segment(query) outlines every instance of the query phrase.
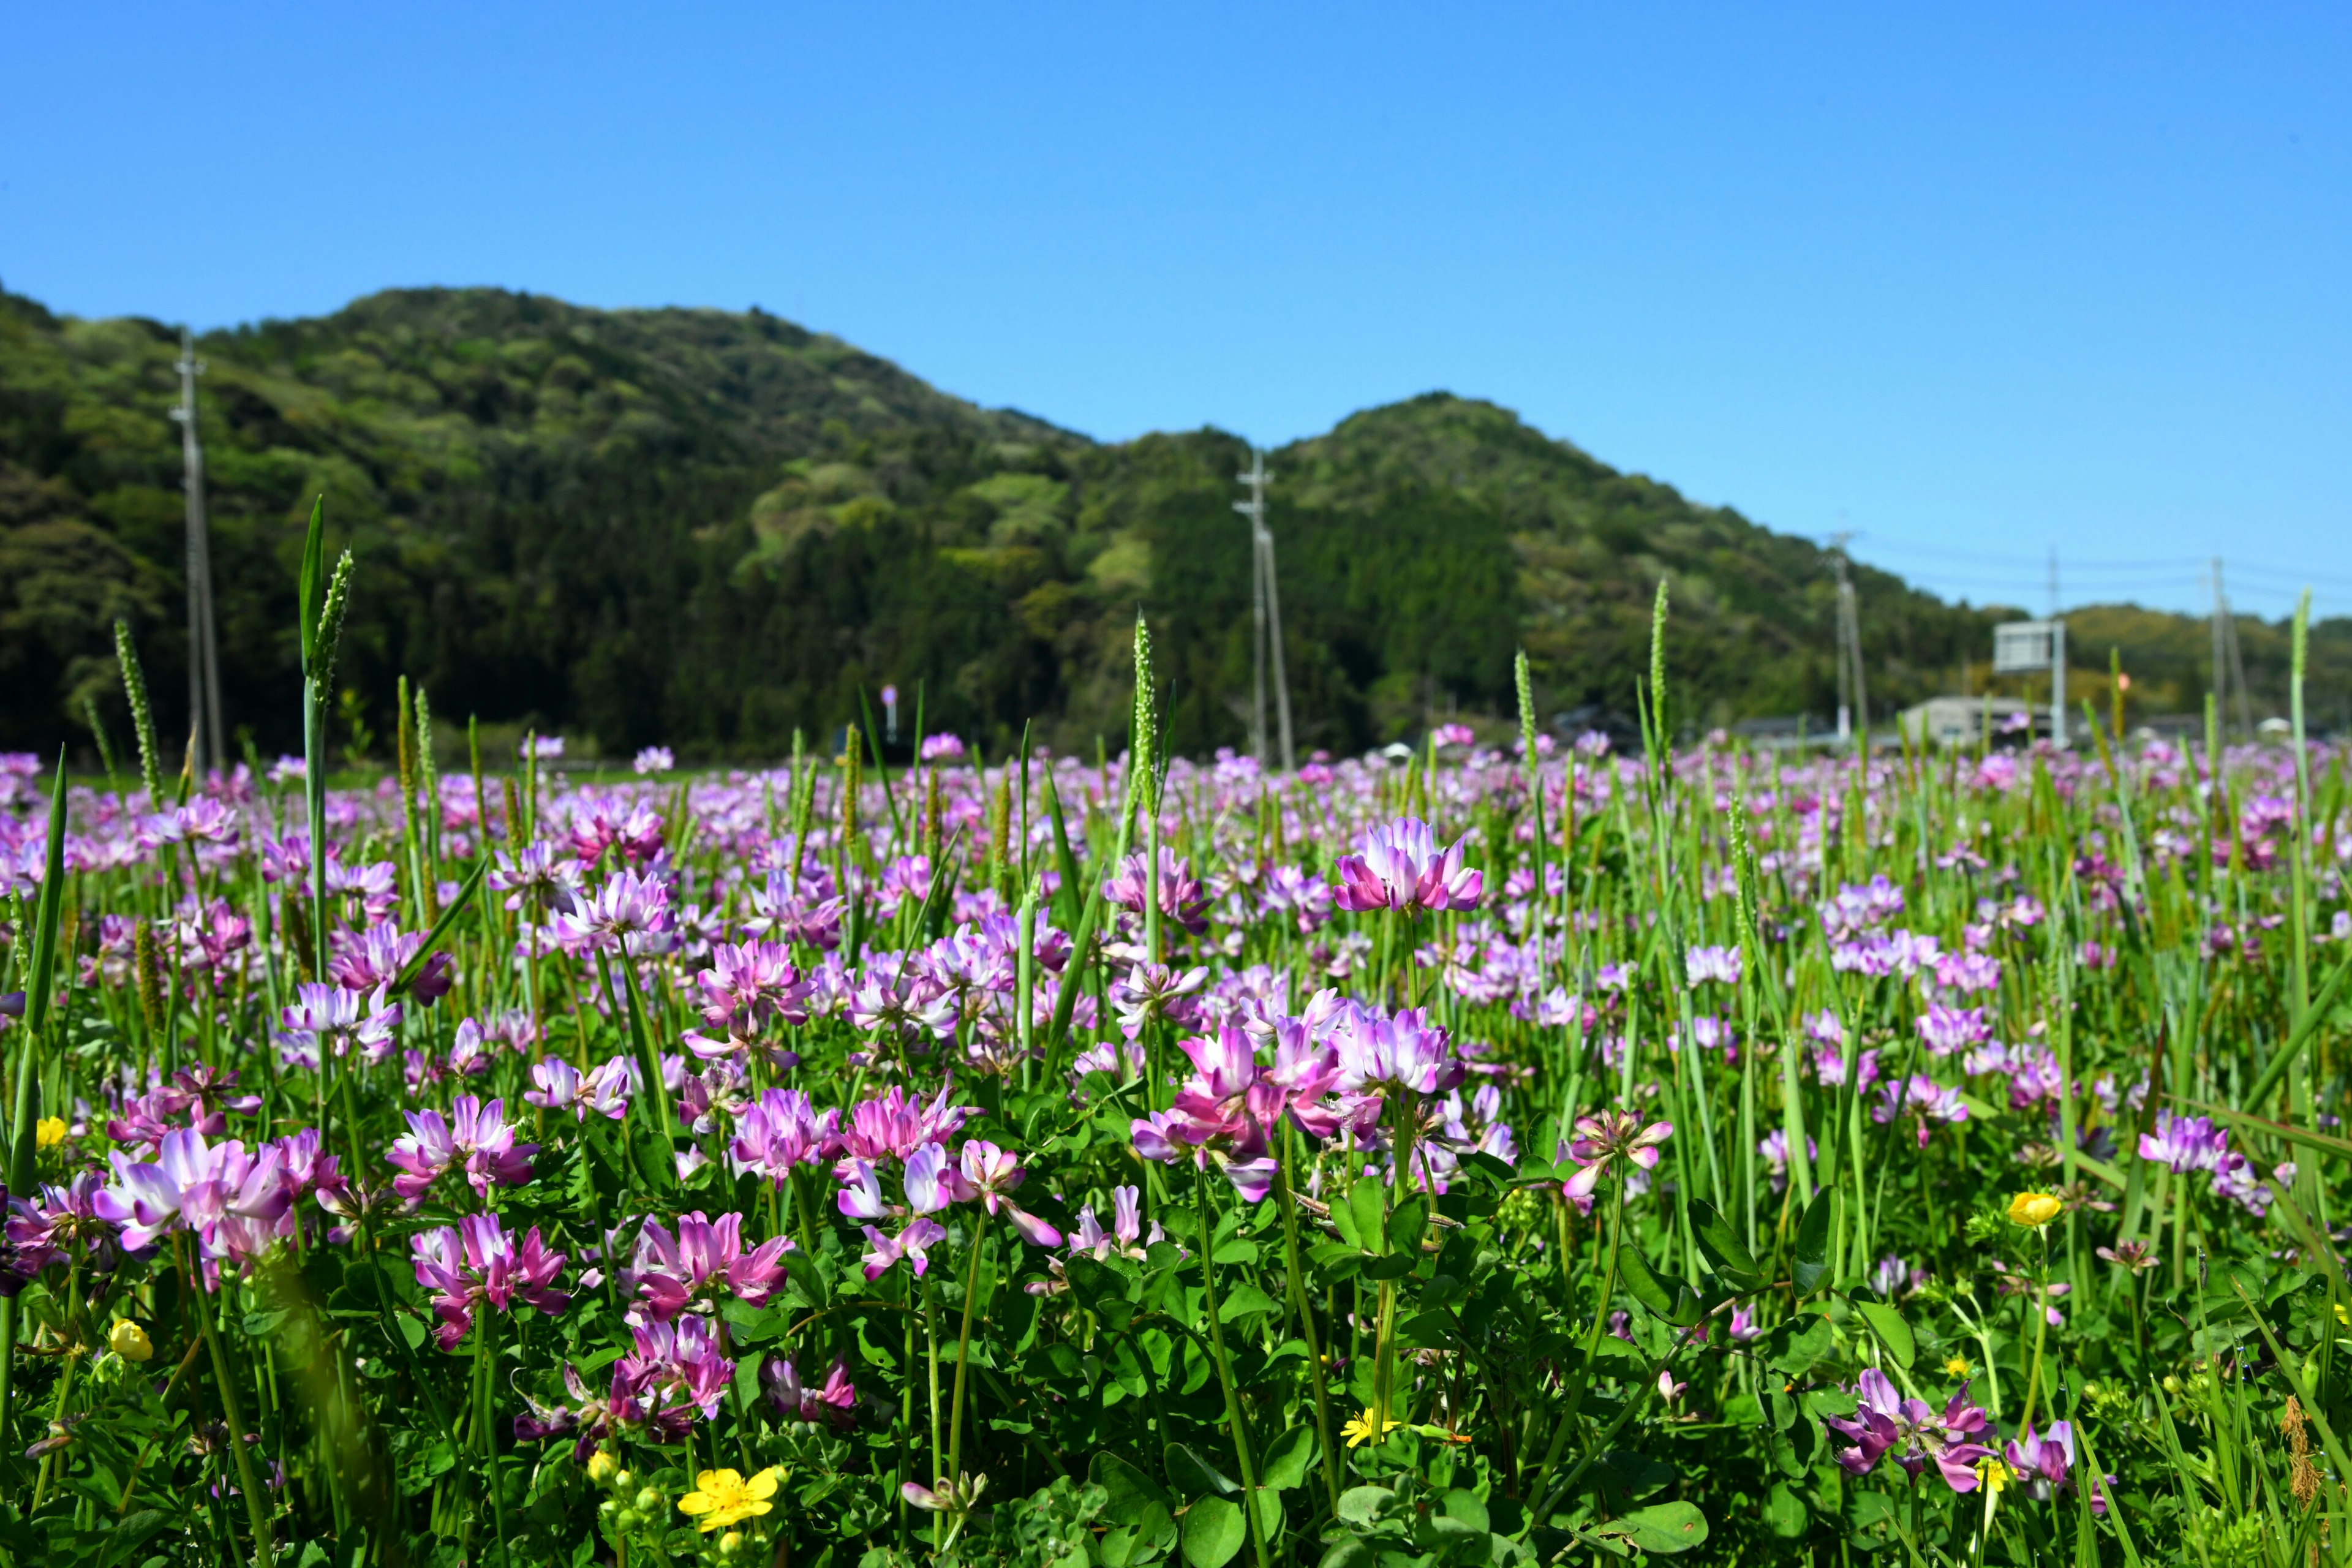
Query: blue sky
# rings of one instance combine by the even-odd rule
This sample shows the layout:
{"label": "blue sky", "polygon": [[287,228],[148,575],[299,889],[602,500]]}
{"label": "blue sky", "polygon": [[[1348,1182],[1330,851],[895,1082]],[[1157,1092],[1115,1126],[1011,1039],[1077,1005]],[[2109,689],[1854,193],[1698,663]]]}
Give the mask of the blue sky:
{"label": "blue sky", "polygon": [[1947,593],[2041,607],[2053,543],[2064,596],[2203,607],[2202,561],[2221,553],[2241,606],[2280,615],[2308,580],[2323,614],[2352,612],[2352,11],[2340,5],[921,5],[7,4],[0,109],[0,283],[79,315],[132,312],[205,325],[321,311],[385,285],[499,283],[596,304],[762,305],[889,356],[945,388],[1108,437],[1212,423],[1273,445],[1433,387],[1491,398],[1601,458],[1790,532],[1857,531],[1855,552]]}

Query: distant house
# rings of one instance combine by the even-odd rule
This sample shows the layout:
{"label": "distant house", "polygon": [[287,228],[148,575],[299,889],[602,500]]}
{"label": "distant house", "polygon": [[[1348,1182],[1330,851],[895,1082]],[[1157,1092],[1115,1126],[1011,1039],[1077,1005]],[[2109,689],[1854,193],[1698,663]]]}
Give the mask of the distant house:
{"label": "distant house", "polygon": [[2016,697],[1947,695],[1932,698],[1902,711],[1899,721],[1906,737],[1915,744],[1930,741],[1948,747],[1975,743],[1982,736],[1989,707],[1994,738],[1999,739],[2006,727],[2013,730],[2019,716],[2030,714],[2038,732],[2046,732],[2046,716]]}

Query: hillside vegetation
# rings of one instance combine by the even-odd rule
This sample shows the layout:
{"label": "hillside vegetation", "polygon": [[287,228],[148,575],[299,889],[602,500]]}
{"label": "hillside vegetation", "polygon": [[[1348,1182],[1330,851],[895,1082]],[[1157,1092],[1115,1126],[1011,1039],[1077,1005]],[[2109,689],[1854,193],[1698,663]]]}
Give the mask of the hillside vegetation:
{"label": "hillside vegetation", "polygon": [[[293,745],[292,572],[310,498],[323,493],[333,541],[354,550],[363,579],[341,677],[379,733],[399,674],[422,682],[443,714],[564,731],[609,752],[659,741],[698,757],[769,757],[854,717],[859,687],[923,690],[932,720],[1002,751],[1033,715],[1050,742],[1081,747],[1124,726],[1128,623],[1144,608],[1168,659],[1171,742],[1192,753],[1243,741],[1249,676],[1247,533],[1231,508],[1244,443],[1212,429],[1102,445],[1022,413],[978,408],[852,346],[759,311],[598,310],[496,289],[406,289],[370,296],[331,316],[205,334],[200,397],[228,717],[267,750]],[[1689,726],[1833,707],[1833,573],[1821,549],[1612,468],[1489,404],[1434,394],[1368,412],[1269,456],[1288,664],[1302,745],[1345,750],[1415,732],[1434,716],[1508,711],[1511,653],[1529,647],[1546,711],[1630,708],[1657,578],[1673,583],[1672,661]],[[0,744],[87,746],[86,697],[120,720],[109,627],[121,616],[137,630],[167,733],[184,720],[183,536],[174,331],[147,320],[77,321],[0,293]],[[1860,568],[1874,710],[1953,685],[1964,654],[1981,662],[1993,612],[1953,605]],[[2277,633],[2250,621],[2242,637],[2258,691],[2273,687]],[[2153,650],[2200,647],[2201,624],[2158,616],[2137,631]],[[2105,633],[2075,638],[2085,662],[2104,662]]]}

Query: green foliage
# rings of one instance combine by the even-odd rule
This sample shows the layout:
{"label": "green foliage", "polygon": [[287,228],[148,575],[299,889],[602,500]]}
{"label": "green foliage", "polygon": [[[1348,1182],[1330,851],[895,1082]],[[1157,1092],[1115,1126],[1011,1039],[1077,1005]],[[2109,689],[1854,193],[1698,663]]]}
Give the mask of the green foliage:
{"label": "green foliage", "polygon": [[[315,497],[367,583],[344,638],[342,674],[366,723],[385,731],[397,673],[488,723],[563,732],[613,755],[656,741],[701,757],[782,755],[794,730],[830,734],[884,681],[923,695],[931,726],[977,737],[1000,755],[1034,718],[1034,738],[1076,751],[1125,730],[1126,632],[1139,607],[1159,628],[1170,748],[1181,755],[1243,742],[1250,665],[1247,534],[1230,510],[1244,443],[1210,429],[1101,446],[1021,414],[974,408],[855,348],[757,311],[598,310],[497,290],[414,289],[372,295],[330,316],[207,334],[200,396],[227,710],[268,749],[294,749],[299,662],[286,589]],[[1489,405],[1436,394],[1370,412],[1269,456],[1287,662],[1302,746],[1343,752],[1419,732],[1436,716],[1511,714],[1513,650],[1524,644],[1542,718],[1588,704],[1622,711],[1647,658],[1651,593],[1672,580],[1677,715],[1692,728],[1795,709],[1826,712],[1832,700],[1832,577],[1818,548],[1607,467]],[[149,655],[164,735],[184,731],[183,549],[173,332],[151,321],[77,321],[0,294],[0,745],[87,744],[85,700],[120,719],[107,629],[125,618]],[[1949,685],[1990,619],[1861,572],[1874,703],[1893,704]],[[2333,622],[2314,634],[2322,667],[2335,646]]]}

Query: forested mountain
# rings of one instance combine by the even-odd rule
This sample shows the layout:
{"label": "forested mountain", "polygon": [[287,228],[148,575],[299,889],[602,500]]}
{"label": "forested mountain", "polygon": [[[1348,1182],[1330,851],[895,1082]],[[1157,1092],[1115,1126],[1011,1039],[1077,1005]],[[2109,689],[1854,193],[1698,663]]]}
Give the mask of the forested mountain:
{"label": "forested mountain", "polygon": [[[1045,740],[1077,746],[1122,729],[1129,626],[1139,605],[1151,616],[1171,686],[1172,742],[1192,752],[1241,741],[1249,679],[1247,529],[1231,510],[1244,444],[1213,429],[1103,445],[1024,414],[977,408],[847,344],[758,311],[595,310],[490,289],[405,289],[371,296],[331,316],[205,334],[200,398],[228,718],[267,750],[295,744],[292,574],[310,498],[324,494],[332,542],[354,550],[359,571],[341,679],[380,733],[398,674],[423,683],[441,715],[563,731],[608,753],[658,741],[694,757],[768,757],[855,716],[858,688],[923,689],[933,721],[1003,750],[1034,715]],[[1366,412],[1269,457],[1287,658],[1302,745],[1348,749],[1417,731],[1434,715],[1509,712],[1512,651],[1528,647],[1547,713],[1588,705],[1623,710],[1646,659],[1650,598],[1661,574],[1673,582],[1672,667],[1692,725],[1832,707],[1834,579],[1823,552],[1605,465],[1491,405],[1438,394]],[[109,628],[121,616],[137,630],[165,732],[184,722],[184,647],[175,331],[146,320],[78,321],[0,293],[0,746],[87,745],[86,696],[121,722]],[[1965,654],[1980,662],[1993,613],[1944,603],[1865,567],[1858,571],[1874,709],[1952,687]]]}

